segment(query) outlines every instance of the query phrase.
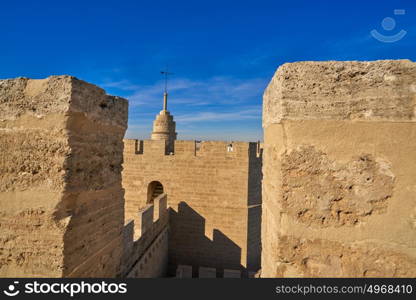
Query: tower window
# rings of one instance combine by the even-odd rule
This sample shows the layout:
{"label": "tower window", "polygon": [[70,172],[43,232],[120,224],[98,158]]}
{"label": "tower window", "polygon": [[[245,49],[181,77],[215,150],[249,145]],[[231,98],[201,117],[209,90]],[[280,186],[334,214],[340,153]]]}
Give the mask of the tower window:
{"label": "tower window", "polygon": [[147,199],[147,203],[149,204],[153,203],[154,199],[158,197],[160,195],[164,193],[164,189],[162,184],[158,181],[153,181],[149,183],[148,188]]}

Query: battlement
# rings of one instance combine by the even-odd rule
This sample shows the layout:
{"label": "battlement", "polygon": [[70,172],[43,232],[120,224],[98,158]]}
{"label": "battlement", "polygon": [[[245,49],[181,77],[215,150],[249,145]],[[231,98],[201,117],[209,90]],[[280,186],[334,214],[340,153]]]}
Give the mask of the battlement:
{"label": "battlement", "polygon": [[169,153],[166,150],[166,140],[148,140],[124,139],[124,154],[133,154],[149,156],[161,156],[166,155],[175,156],[218,157],[222,156],[233,157],[239,157],[247,155],[251,157],[260,157],[262,152],[261,142],[237,142],[215,141],[176,140],[174,143],[174,151]]}
{"label": "battlement", "polygon": [[153,204],[149,204],[139,211],[133,220],[127,221],[123,231],[123,241],[124,249],[122,263],[120,270],[120,277],[158,277],[164,273],[167,262],[167,231],[169,219],[166,194],[161,194],[153,200]]}
{"label": "battlement", "polygon": [[[198,273],[198,278],[251,278],[255,278],[256,273],[251,271],[243,276],[241,270],[228,269],[224,269],[220,274],[216,268],[206,267],[199,267],[197,271]],[[178,265],[176,271],[176,278],[193,278],[193,267],[190,265]]]}
{"label": "battlement", "polygon": [[168,212],[167,205],[167,198],[166,194],[162,194],[155,198],[153,203],[148,205],[139,211],[137,216],[136,223],[134,226],[134,239],[136,240],[143,236],[147,231],[151,230],[155,223],[160,220],[161,221],[166,220]]}

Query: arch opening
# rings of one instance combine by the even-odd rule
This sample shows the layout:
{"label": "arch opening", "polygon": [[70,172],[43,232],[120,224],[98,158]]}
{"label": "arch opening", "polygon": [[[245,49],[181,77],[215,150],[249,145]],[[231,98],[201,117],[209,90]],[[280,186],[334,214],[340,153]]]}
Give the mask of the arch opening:
{"label": "arch opening", "polygon": [[152,204],[155,198],[164,193],[164,189],[162,184],[158,181],[153,181],[148,184],[147,198],[147,204]]}

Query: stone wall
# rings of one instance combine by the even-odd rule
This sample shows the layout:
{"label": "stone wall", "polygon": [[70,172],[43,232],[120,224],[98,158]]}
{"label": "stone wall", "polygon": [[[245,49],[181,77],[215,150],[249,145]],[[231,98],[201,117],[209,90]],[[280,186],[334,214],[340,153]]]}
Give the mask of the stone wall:
{"label": "stone wall", "polygon": [[196,271],[200,267],[214,267],[221,271],[225,268],[245,270],[247,269],[258,270],[260,261],[260,232],[259,228],[261,212],[261,157],[257,144],[238,142],[230,144],[225,142],[213,142],[175,141],[174,155],[165,155],[165,141],[147,140],[143,141],[125,140],[123,179],[123,186],[126,191],[126,219],[134,218],[138,211],[147,205],[147,195],[149,183],[157,181],[163,185],[164,192],[168,195],[168,202],[170,209],[169,260],[171,267],[171,274],[175,274],[177,264],[192,265]]}
{"label": "stone wall", "polygon": [[161,278],[166,277],[167,272],[168,260],[168,229],[166,226],[165,229],[157,235],[156,239],[150,244],[148,249],[144,252],[140,258],[132,267],[125,277],[130,278]]}
{"label": "stone wall", "polygon": [[124,223],[123,192],[121,185],[121,166],[123,158],[123,145],[122,140],[127,124],[127,100],[106,95],[102,89],[69,76],[53,76],[42,80],[32,80],[24,78],[0,80],[0,277],[7,277],[71,277],[75,276],[90,277],[114,277],[119,271],[122,248],[122,235]]}
{"label": "stone wall", "polygon": [[305,62],[286,64],[279,68],[264,93],[263,114],[264,137],[262,240],[262,277],[391,277],[416,277],[416,122],[416,64],[406,60],[394,61],[356,62]]}
{"label": "stone wall", "polygon": [[168,232],[169,214],[167,206],[167,194],[162,194],[156,198],[152,204],[147,205],[136,213],[131,220],[127,220],[124,230],[123,253],[121,271],[118,277],[149,278],[162,277],[166,276],[168,261]]}

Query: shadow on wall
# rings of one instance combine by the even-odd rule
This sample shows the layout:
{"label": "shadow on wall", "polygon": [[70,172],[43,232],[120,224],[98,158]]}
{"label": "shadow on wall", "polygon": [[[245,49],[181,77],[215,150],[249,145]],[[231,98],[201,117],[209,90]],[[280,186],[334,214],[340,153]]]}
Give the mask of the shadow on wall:
{"label": "shadow on wall", "polygon": [[217,278],[223,277],[223,269],[233,269],[242,271],[243,276],[246,276],[247,271],[241,264],[241,248],[220,231],[215,229],[213,231],[213,240],[205,236],[205,219],[188,205],[186,202],[180,202],[178,208],[178,213],[170,209],[171,226],[170,243],[175,243],[174,247],[169,249],[176,249],[169,252],[169,274],[174,277],[177,265],[182,264],[192,266],[194,271],[193,277],[198,277],[196,273],[199,267],[212,267],[217,269]]}
{"label": "shadow on wall", "polygon": [[247,241],[247,267],[249,271],[257,271],[260,269],[261,261],[261,225],[262,203],[262,180],[263,176],[262,172],[263,150],[258,142],[257,148],[251,147],[249,157],[248,182],[248,208]]}
{"label": "shadow on wall", "polygon": [[63,252],[64,256],[63,265],[63,277],[95,277],[112,278],[116,277],[121,263],[122,247],[122,234],[124,223],[124,208],[123,191],[120,184],[117,184],[109,189],[74,195],[69,194],[63,202],[67,204],[66,211],[70,211],[70,218],[63,239],[64,245]]}
{"label": "shadow on wall", "polygon": [[162,184],[158,181],[151,181],[153,182],[149,183],[147,191],[147,204],[149,204],[153,203],[154,199],[158,197],[160,195],[164,193],[164,189]]}

